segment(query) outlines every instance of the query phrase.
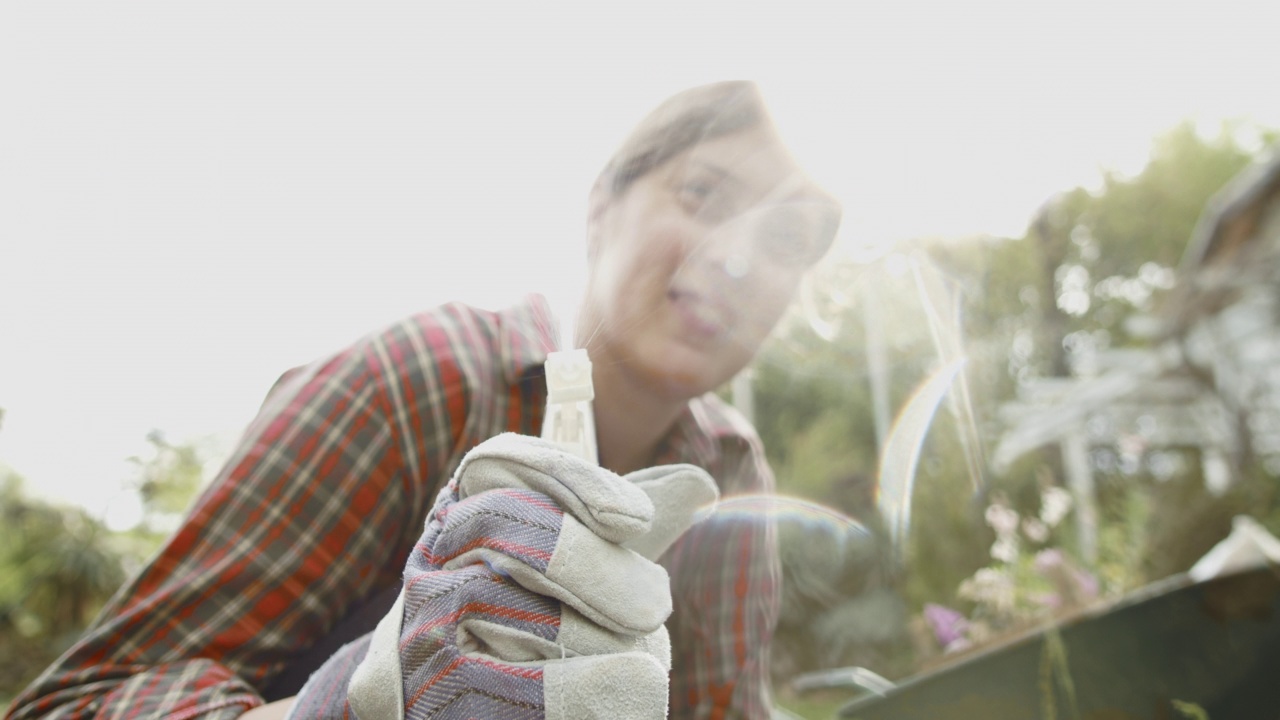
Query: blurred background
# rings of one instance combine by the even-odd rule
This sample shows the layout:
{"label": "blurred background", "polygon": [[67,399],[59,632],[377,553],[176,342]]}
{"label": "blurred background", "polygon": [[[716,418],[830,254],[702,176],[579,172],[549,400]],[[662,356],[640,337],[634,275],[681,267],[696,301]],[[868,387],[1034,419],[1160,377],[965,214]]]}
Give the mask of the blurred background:
{"label": "blurred background", "polygon": [[404,315],[453,299],[496,309],[535,291],[568,308],[579,290],[587,191],[600,166],[636,120],[665,97],[687,86],[729,78],[757,79],[800,162],[846,206],[841,236],[769,347],[726,394],[755,418],[784,494],[799,499],[779,511],[787,585],[773,666],[781,705],[802,716],[827,717],[837,700],[793,692],[789,681],[805,672],[860,664],[894,680],[1086,605],[1187,569],[1247,511],[1274,532],[1280,529],[1280,384],[1273,246],[1280,246],[1273,155],[1280,125],[1278,9],[1253,2],[985,2],[971,3],[651,3],[627,9],[583,2],[442,7],[265,3],[8,4],[0,12],[0,648],[0,707],[74,639],[108,595],[158,547],[217,468],[276,377]]}

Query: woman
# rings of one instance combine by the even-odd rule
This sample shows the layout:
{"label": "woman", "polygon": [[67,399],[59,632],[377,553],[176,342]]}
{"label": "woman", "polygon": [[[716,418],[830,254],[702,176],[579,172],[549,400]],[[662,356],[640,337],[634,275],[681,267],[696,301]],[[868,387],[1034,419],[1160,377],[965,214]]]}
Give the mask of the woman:
{"label": "woman", "polygon": [[[16,700],[8,717],[235,717],[262,704],[261,690],[359,602],[397,585],[437,494],[470,448],[504,431],[537,435],[546,398],[541,362],[555,341],[546,307],[536,301],[500,314],[451,305],[411,318],[338,354],[282,376],[230,460],[160,555],[112,601],[84,638]],[[788,305],[805,270],[825,253],[839,219],[838,206],[804,176],[783,145],[753,84],[725,83],[689,90],[669,100],[642,122],[603,171],[591,193],[588,228],[589,281],[576,332],[592,358],[600,465],[617,473],[684,461],[707,469],[724,495],[769,492],[773,481],[753,430],[710,392],[745,367]],[[671,576],[675,610],[667,624],[672,639],[671,712],[673,716],[767,716],[768,643],[777,614],[777,559],[769,526],[700,523],[661,559]]]}

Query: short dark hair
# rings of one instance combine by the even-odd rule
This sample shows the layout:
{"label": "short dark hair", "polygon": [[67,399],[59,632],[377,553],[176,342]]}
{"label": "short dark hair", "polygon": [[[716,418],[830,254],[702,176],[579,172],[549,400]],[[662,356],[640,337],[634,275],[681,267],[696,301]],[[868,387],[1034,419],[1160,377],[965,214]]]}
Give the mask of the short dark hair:
{"label": "short dark hair", "polygon": [[705,141],[733,133],[750,129],[769,121],[762,97],[755,83],[747,81],[728,81],[702,86],[686,90],[668,99],[643,119],[623,143],[603,169],[596,185],[616,196],[624,193],[633,182],[680,153]]}

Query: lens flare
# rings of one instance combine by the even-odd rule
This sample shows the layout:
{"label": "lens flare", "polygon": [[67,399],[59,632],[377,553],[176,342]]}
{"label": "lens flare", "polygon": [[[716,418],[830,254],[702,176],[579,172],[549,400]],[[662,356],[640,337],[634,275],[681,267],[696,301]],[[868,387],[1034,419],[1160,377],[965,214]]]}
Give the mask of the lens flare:
{"label": "lens flare", "polygon": [[920,384],[902,409],[889,434],[881,454],[878,495],[878,507],[886,523],[893,554],[899,566],[903,564],[911,517],[911,502],[921,447],[943,398],[947,395],[966,362],[964,358],[959,358],[940,367]]}
{"label": "lens flare", "polygon": [[870,532],[862,523],[830,507],[800,498],[771,494],[735,495],[701,511],[699,520],[715,522],[722,520],[757,520],[762,519],[783,520],[842,535],[851,533],[870,537]]}
{"label": "lens flare", "polygon": [[[940,363],[952,363],[965,358],[963,328],[958,293],[948,285],[939,270],[932,263],[923,263],[914,256],[909,263],[917,290],[929,327],[932,341]],[[967,378],[962,372],[956,377],[953,391],[949,396],[949,407],[956,420],[958,439],[965,458],[966,466],[975,495],[985,491],[985,461]]]}

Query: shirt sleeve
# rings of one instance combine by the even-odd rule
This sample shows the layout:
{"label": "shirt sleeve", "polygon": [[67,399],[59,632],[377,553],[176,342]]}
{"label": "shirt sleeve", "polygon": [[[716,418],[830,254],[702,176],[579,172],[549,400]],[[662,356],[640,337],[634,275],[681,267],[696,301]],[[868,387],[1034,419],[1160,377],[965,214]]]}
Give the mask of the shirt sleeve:
{"label": "shirt sleeve", "polygon": [[[774,521],[768,512],[758,512],[759,503],[732,503],[691,527],[664,559],[672,578],[674,612],[668,624],[673,648],[670,707],[672,718],[769,718],[771,713],[769,661],[771,643],[779,612],[781,573]],[[722,500],[773,493],[774,480],[757,440],[743,440],[743,452],[728,460],[722,472],[716,474],[721,486]]]}
{"label": "shirt sleeve", "polygon": [[470,396],[445,315],[421,315],[365,339],[337,355],[289,373],[276,384],[232,456],[158,555],[111,600],[83,637],[12,704],[8,718],[230,718],[263,703],[258,691],[294,656],[326,633],[350,606],[382,585],[395,584],[439,479],[458,448]]}

